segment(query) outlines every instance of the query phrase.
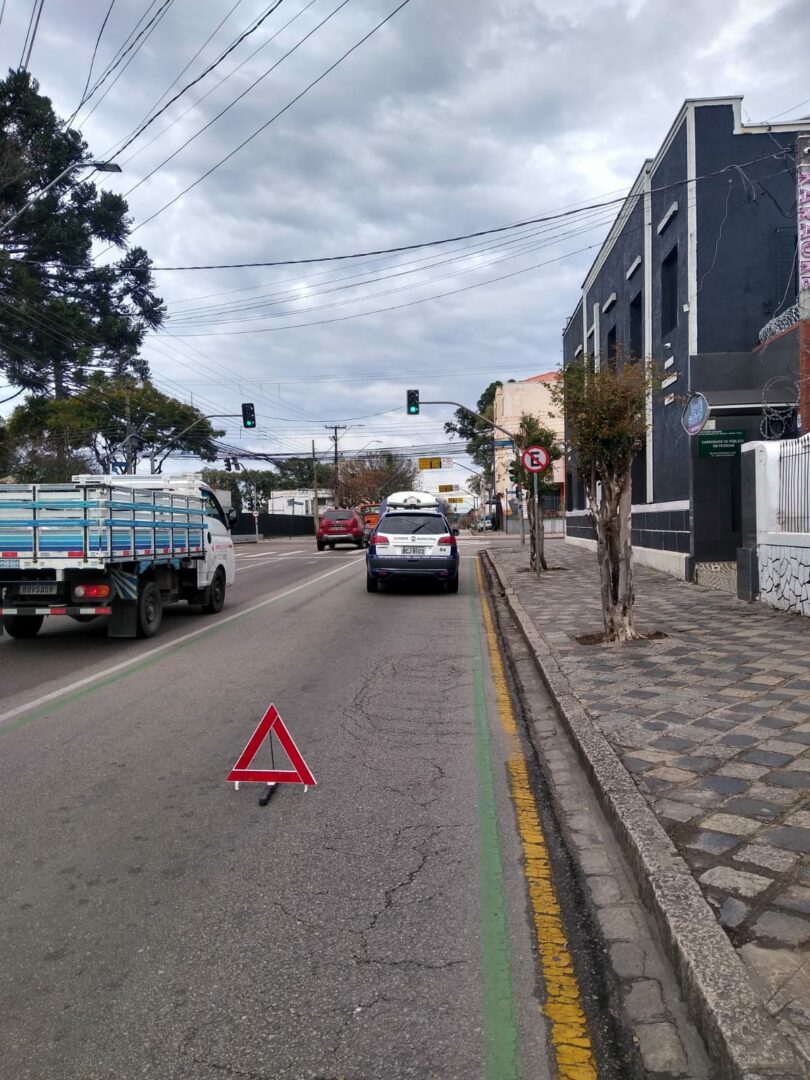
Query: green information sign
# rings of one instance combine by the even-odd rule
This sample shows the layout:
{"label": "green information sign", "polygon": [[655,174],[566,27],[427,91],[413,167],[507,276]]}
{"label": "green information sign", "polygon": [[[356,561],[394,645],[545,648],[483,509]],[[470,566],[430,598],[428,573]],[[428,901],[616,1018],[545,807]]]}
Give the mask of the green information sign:
{"label": "green information sign", "polygon": [[697,435],[698,445],[698,458],[725,458],[739,456],[739,447],[749,439],[747,433],[741,429],[729,429],[725,430],[703,431]]}

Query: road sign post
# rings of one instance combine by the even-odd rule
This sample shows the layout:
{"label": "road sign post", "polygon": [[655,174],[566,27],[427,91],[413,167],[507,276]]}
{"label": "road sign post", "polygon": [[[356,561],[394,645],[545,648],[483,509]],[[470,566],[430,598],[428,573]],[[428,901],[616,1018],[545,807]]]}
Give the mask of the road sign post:
{"label": "road sign post", "polygon": [[534,519],[534,569],[537,574],[541,572],[543,559],[542,552],[542,508],[539,497],[538,488],[538,475],[546,469],[550,463],[550,454],[546,448],[539,446],[530,446],[522,451],[521,460],[524,469],[533,475]]}

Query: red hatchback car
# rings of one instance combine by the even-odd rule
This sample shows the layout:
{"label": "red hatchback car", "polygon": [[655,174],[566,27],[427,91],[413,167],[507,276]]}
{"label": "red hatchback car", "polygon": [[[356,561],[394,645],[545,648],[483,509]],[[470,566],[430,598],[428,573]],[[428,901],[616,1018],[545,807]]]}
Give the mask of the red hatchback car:
{"label": "red hatchback car", "polygon": [[317,550],[323,551],[326,545],[333,549],[337,543],[351,543],[359,548],[363,546],[364,540],[364,526],[363,519],[357,511],[349,509],[335,509],[324,512],[320,517],[316,533]]}

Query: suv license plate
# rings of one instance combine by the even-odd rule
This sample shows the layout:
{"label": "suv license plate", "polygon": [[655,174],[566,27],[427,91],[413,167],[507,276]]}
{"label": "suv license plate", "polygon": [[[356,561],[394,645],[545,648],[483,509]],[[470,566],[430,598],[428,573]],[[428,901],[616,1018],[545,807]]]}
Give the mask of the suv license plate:
{"label": "suv license plate", "polygon": [[18,591],[20,595],[53,595],[57,593],[58,587],[56,584],[44,583],[42,584],[23,584],[19,586]]}
{"label": "suv license plate", "polygon": [[424,547],[412,547],[408,546],[402,548],[403,554],[408,555],[424,555],[426,550]]}

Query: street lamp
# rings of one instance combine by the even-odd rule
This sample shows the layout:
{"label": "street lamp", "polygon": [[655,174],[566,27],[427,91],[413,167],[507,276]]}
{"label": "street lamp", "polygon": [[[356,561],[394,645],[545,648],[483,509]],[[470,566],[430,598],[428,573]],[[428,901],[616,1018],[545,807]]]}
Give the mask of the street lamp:
{"label": "street lamp", "polygon": [[116,173],[121,173],[121,166],[114,162],[96,161],[74,162],[59,173],[49,184],[30,199],[10,218],[0,227],[0,233],[4,232],[12,224],[28,209],[68,174],[81,168],[92,168],[99,172]]}

